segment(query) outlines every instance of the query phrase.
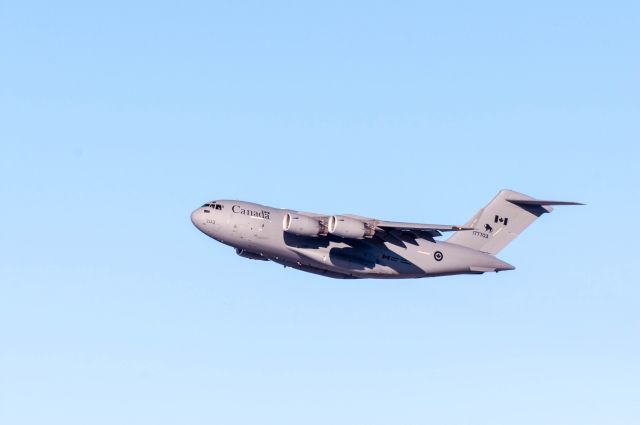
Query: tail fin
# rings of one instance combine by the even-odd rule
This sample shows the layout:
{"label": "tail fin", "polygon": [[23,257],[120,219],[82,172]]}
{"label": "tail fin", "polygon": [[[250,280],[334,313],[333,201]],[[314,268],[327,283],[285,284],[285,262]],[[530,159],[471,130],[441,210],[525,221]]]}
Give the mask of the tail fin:
{"label": "tail fin", "polygon": [[490,203],[475,214],[464,227],[470,227],[475,230],[457,232],[447,241],[495,255],[513,240],[525,229],[542,214],[553,211],[550,205],[581,205],[583,204],[572,202],[538,200],[526,195],[506,189],[500,191]]}

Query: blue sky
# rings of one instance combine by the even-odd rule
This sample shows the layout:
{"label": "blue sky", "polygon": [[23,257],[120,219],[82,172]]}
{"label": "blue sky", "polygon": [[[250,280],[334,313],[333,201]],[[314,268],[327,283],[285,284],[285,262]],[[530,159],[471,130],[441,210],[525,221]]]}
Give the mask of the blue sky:
{"label": "blue sky", "polygon": [[[0,422],[8,424],[213,424],[439,423],[446,424],[636,424],[640,422],[640,320],[636,226],[639,208],[640,64],[640,9],[637,2],[538,2],[528,5],[505,2],[135,2],[21,2],[0,3],[0,289]],[[560,207],[537,222],[500,255],[518,270],[501,274],[401,281],[336,281],[243,259],[199,233],[188,220],[191,210],[209,199],[230,198],[327,213],[348,212],[393,220],[462,224],[504,186],[538,197],[586,202],[586,207]]]}

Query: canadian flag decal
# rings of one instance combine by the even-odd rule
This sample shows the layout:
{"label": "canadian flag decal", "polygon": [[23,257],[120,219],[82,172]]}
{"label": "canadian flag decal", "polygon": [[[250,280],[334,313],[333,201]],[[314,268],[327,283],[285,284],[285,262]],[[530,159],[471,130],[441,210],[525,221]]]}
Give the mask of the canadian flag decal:
{"label": "canadian flag decal", "polygon": [[499,215],[495,215],[494,223],[501,223],[506,226],[508,222],[508,218],[504,217],[500,217]]}

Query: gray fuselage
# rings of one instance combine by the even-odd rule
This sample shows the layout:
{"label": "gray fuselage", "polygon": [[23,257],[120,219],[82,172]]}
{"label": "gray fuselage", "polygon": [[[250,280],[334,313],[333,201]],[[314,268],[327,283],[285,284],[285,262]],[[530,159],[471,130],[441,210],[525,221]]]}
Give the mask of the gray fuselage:
{"label": "gray fuselage", "polygon": [[293,210],[279,209],[253,203],[229,200],[219,200],[208,203],[192,212],[191,219],[194,225],[206,235],[224,244],[234,247],[239,255],[258,260],[269,260],[292,268],[336,278],[416,278],[457,274],[481,273],[489,271],[512,270],[512,266],[489,254],[460,245],[426,238],[414,238],[391,241],[385,241],[375,237],[358,239],[341,237],[330,234],[323,236],[300,236],[284,231],[283,222],[287,213],[299,213]]}

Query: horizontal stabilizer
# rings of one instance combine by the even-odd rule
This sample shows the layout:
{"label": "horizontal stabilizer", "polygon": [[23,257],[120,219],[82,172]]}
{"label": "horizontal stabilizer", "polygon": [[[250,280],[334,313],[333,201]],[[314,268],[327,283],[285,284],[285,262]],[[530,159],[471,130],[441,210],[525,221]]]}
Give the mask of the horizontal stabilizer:
{"label": "horizontal stabilizer", "polygon": [[554,205],[584,205],[586,204],[575,202],[562,201],[540,200],[526,200],[510,199],[506,200],[510,202],[519,205],[535,205],[539,206]]}
{"label": "horizontal stabilizer", "polygon": [[507,263],[503,263],[506,265],[502,267],[492,267],[474,266],[470,266],[469,270],[472,272],[477,273],[496,272],[508,270],[513,270],[516,268],[515,267]]}
{"label": "horizontal stabilizer", "polygon": [[528,210],[534,214],[539,215],[546,212],[549,213],[553,211],[552,205],[585,205],[577,202],[561,201],[546,200],[530,199],[511,199],[507,198],[505,200],[513,204],[521,207]]}

